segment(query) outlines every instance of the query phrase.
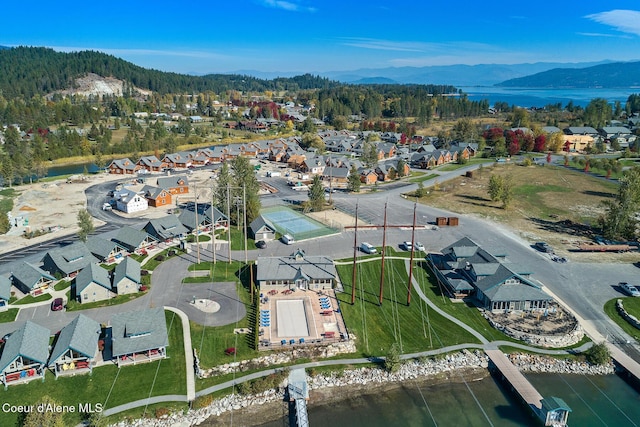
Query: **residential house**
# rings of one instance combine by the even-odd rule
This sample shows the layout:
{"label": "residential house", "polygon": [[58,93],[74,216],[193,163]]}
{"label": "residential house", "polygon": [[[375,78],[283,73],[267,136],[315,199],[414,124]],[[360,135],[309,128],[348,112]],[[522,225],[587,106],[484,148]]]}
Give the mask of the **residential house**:
{"label": "residential house", "polygon": [[363,184],[368,185],[376,184],[375,183],[378,179],[378,175],[375,170],[371,169],[363,169],[360,173],[360,180]]}
{"label": "residential house", "polygon": [[151,249],[157,241],[146,232],[129,226],[123,226],[112,240],[124,248],[130,253],[140,253],[146,249]]}
{"label": "residential house", "polygon": [[35,379],[40,379],[44,380],[46,363],[49,356],[49,343],[50,331],[46,328],[27,320],[23,326],[12,333],[6,340],[0,356],[0,381],[6,386],[14,384],[23,384]]}
{"label": "residential house", "polygon": [[144,156],[139,159],[137,165],[142,169],[146,170],[150,172],[160,172],[167,166],[164,162],[160,161],[157,157],[152,155],[153,156]]}
{"label": "residential house", "polygon": [[95,236],[90,236],[85,243],[90,252],[101,262],[109,264],[116,262],[123,257],[127,255],[127,249],[112,240],[103,239],[103,238]]}
{"label": "residential house", "polygon": [[561,129],[555,126],[544,126],[543,128],[542,126],[542,131],[547,134],[550,135],[555,133],[562,132]]}
{"label": "residential house", "polygon": [[564,134],[565,144],[565,150],[581,152],[585,150],[588,146],[593,146],[595,142],[594,136],[587,134]]}
{"label": "residential house", "polygon": [[99,323],[83,314],[79,314],[78,316],[62,329],[58,335],[49,358],[48,365],[53,371],[56,377],[88,373],[91,373],[98,354],[98,343],[101,332],[101,327]]}
{"label": "residential house", "polygon": [[109,299],[116,296],[112,290],[111,281],[108,271],[100,266],[95,264],[90,264],[79,272],[75,278],[75,297],[78,302],[83,303],[100,301]]}
{"label": "residential house", "polygon": [[117,295],[129,294],[139,292],[142,281],[141,283],[141,264],[136,260],[130,257],[125,257],[125,259],[117,265],[113,273],[112,282],[112,290],[116,292]]}
{"label": "residential house", "polygon": [[457,161],[459,156],[463,158],[467,160],[476,155],[478,147],[478,143],[474,143],[460,144],[456,143],[451,145],[451,152],[454,153],[452,157],[452,161]]}
{"label": "residential house", "polygon": [[90,264],[98,263],[99,261],[89,250],[83,242],[77,242],[70,245],[50,250],[45,255],[42,260],[43,264],[43,269],[55,276],[59,274],[62,277],[75,277],[75,274]]}
{"label": "residential house", "polygon": [[178,195],[185,194],[189,193],[189,187],[188,178],[184,175],[177,175],[175,176],[162,177],[157,179],[157,185],[158,187],[168,191],[171,195]]}
{"label": "residential house", "polygon": [[460,298],[472,295],[480,302],[483,308],[493,311],[507,310],[528,311],[539,311],[547,309],[553,299],[548,295],[537,285],[525,277],[528,274],[518,274],[515,267],[503,263],[497,258],[503,258],[504,254],[493,254],[479,246],[470,239],[465,237],[442,250],[442,254],[428,254],[427,260],[438,281],[451,295]]}
{"label": "residential house", "polygon": [[299,171],[303,173],[318,174],[322,174],[326,166],[325,159],[321,156],[308,156],[301,164],[299,167]]}
{"label": "residential house", "polygon": [[284,290],[307,289],[316,291],[326,289],[331,289],[337,279],[337,273],[332,258],[324,256],[307,256],[304,251],[299,249],[289,256],[281,257],[269,257],[259,258],[257,264],[256,280],[262,293],[273,289],[279,291]]}
{"label": "residential house", "polygon": [[186,156],[179,153],[170,153],[172,154],[167,154],[163,157],[162,162],[166,164],[170,168],[187,168],[191,163],[190,158]]}
{"label": "residential house", "polygon": [[169,344],[165,314],[163,308],[158,307],[139,311],[114,314],[112,321],[112,354],[118,366],[140,363],[166,358],[166,348]]}
{"label": "residential house", "polygon": [[149,206],[154,207],[163,207],[172,204],[172,197],[171,193],[167,190],[163,188],[150,186],[144,186],[142,190],[147,201]]}
{"label": "residential house", "polygon": [[337,184],[339,185],[346,184],[348,180],[349,169],[345,167],[325,167],[322,174],[322,180],[327,181],[331,185]]}
{"label": "residential house", "polygon": [[227,229],[229,222],[227,215],[223,214],[220,210],[210,204],[202,204],[204,213],[209,223],[216,229],[222,228]]}
{"label": "residential house", "polygon": [[378,160],[381,160],[390,158],[395,156],[396,154],[397,149],[395,144],[393,143],[378,143],[376,147],[378,154]]}
{"label": "residential house", "polygon": [[158,241],[162,241],[169,242],[176,238],[180,239],[184,238],[189,231],[179,220],[177,216],[173,215],[169,215],[167,216],[151,220],[144,226],[143,230],[153,238]]}
{"label": "residential house", "polygon": [[124,158],[122,159],[117,159],[112,161],[108,167],[109,173],[114,174],[133,174],[137,172],[141,167],[134,163],[128,158]]}
{"label": "residential house", "polygon": [[593,137],[597,136],[598,132],[595,128],[587,126],[583,126],[581,127],[569,127],[564,129],[563,132],[567,135],[589,135]]}
{"label": "residential house", "polygon": [[55,277],[40,268],[33,265],[24,261],[14,266],[10,277],[14,286],[25,294],[39,295],[50,287],[55,280]]}
{"label": "residential house", "polygon": [[9,303],[11,296],[11,288],[12,284],[11,279],[4,276],[0,276],[0,311],[5,311]]}
{"label": "residential house", "polygon": [[131,190],[126,189],[119,192],[119,197],[116,201],[116,209],[122,212],[127,213],[133,213],[142,211],[147,210],[149,205],[147,199],[143,195]]}
{"label": "residential house", "polygon": [[250,227],[254,240],[258,241],[261,240],[267,241],[274,240],[277,231],[275,227],[271,221],[261,215],[260,215],[250,223]]}

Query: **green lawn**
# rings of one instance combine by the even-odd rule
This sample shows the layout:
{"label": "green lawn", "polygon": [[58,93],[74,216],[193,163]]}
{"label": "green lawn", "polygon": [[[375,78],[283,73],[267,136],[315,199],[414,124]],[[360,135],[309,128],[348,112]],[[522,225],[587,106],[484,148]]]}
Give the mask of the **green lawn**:
{"label": "green lawn", "polygon": [[352,265],[338,265],[337,269],[344,287],[344,293],[337,294],[348,331],[356,335],[358,351],[364,357],[385,355],[391,345],[395,342],[401,344],[402,353],[419,352],[461,343],[478,343],[477,339],[467,332],[430,310],[429,311],[413,290],[411,306],[407,306],[407,275],[404,260],[387,260],[385,267],[385,286],[382,306],[378,306],[381,261],[362,263],[357,265],[357,287],[356,303],[351,305]]}
{"label": "green lawn", "polygon": [[51,295],[47,293],[35,297],[31,295],[27,295],[19,300],[13,303],[15,305],[21,305],[45,301],[52,299]]}
{"label": "green lawn", "polygon": [[618,299],[622,299],[625,310],[630,314],[640,319],[640,298],[628,297],[621,298],[617,298],[607,301],[604,306],[604,312],[628,334],[633,337],[636,341],[640,342],[640,329],[636,328],[626,321],[618,312],[616,308],[616,302]]}
{"label": "green lawn", "polygon": [[[28,384],[11,386],[6,390],[0,389],[0,401],[14,405],[29,405],[40,401],[42,396],[47,395],[63,405],[71,405],[78,409],[78,403],[101,403],[107,409],[124,403],[152,396],[170,394],[186,394],[186,375],[182,329],[180,319],[171,312],[165,312],[169,337],[168,358],[160,361],[124,367],[120,369],[113,365],[96,368],[91,376],[83,375],[72,377],[62,377],[56,380],[54,375],[48,371],[44,382],[36,380]],[[18,426],[18,415],[13,413],[0,412],[0,426]],[[65,413],[65,425],[76,425],[82,421],[82,413]],[[108,418],[109,422],[116,422],[118,415]]]}
{"label": "green lawn", "polygon": [[496,160],[487,158],[472,158],[467,162],[463,164],[454,163],[450,163],[436,168],[436,170],[445,172],[449,171],[453,171],[470,165],[477,164],[492,163]]}
{"label": "green lawn", "polygon": [[71,285],[71,281],[65,280],[61,280],[53,286],[55,291],[60,291],[69,288]]}
{"label": "green lawn", "polygon": [[440,175],[431,173],[432,174],[421,174],[417,176],[413,176],[407,180],[408,182],[417,183],[426,181],[435,178],[440,177],[438,176]]}
{"label": "green lawn", "polygon": [[1,312],[0,313],[0,323],[6,323],[15,321],[15,319],[20,309],[16,308],[10,308],[5,311]]}
{"label": "green lawn", "polygon": [[219,261],[214,264],[209,261],[205,261],[198,264],[193,264],[189,265],[188,270],[191,271],[195,270],[200,271],[208,270],[211,273],[207,276],[193,277],[186,277],[182,283],[222,282],[235,281],[240,280],[240,272],[245,266],[244,262],[232,261],[231,263]]}

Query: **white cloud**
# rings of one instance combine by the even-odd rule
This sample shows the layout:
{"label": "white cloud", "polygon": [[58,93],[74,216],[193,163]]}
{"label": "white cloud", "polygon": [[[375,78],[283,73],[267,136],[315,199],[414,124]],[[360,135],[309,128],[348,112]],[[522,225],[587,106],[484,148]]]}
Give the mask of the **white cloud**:
{"label": "white cloud", "polygon": [[600,33],[580,32],[576,33],[582,36],[591,37],[595,37],[616,38],[620,38],[629,39],[632,37],[625,35],[620,35],[612,34]]}
{"label": "white cloud", "polygon": [[406,41],[395,41],[365,38],[340,38],[340,43],[347,46],[357,47],[365,49],[383,50],[403,52],[436,53],[464,52],[473,51],[496,51],[495,47],[490,45],[474,42],[428,42]]}
{"label": "white cloud", "polygon": [[307,6],[302,5],[296,2],[291,1],[279,0],[261,0],[260,2],[265,6],[273,8],[283,9],[284,10],[298,12],[315,12],[317,9],[313,7]]}
{"label": "white cloud", "polygon": [[628,10],[612,10],[610,11],[602,12],[585,16],[586,18],[602,24],[610,26],[621,32],[633,34],[640,36],[640,11]]}
{"label": "white cloud", "polygon": [[186,57],[208,59],[221,59],[228,58],[228,55],[219,54],[214,52],[200,51],[176,50],[164,50],[142,49],[103,48],[101,47],[83,47],[61,46],[46,46],[57,51],[64,52],[74,52],[90,50],[102,52],[116,56],[123,55],[137,55],[160,56]]}

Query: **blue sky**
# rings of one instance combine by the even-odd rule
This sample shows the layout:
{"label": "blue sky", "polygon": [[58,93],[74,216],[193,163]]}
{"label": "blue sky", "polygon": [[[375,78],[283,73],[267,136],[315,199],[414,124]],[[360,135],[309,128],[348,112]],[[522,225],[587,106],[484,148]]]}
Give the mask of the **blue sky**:
{"label": "blue sky", "polygon": [[145,67],[184,73],[232,72],[242,70],[257,70],[265,72],[318,72],[388,67],[493,63],[510,64],[532,62],[580,62],[609,60],[640,60],[640,3],[636,1],[573,0],[505,1],[396,0],[392,1],[278,0],[205,0],[200,2],[120,0],[90,2],[35,0],[30,2],[7,2],[3,4],[0,28],[0,46],[45,46],[64,51],[92,49],[106,52]]}

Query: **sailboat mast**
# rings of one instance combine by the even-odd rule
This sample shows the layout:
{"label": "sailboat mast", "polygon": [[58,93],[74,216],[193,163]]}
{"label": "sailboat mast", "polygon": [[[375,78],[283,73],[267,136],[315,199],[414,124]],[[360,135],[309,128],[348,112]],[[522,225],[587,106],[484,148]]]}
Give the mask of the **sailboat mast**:
{"label": "sailboat mast", "polygon": [[354,242],[353,249],[354,247],[353,256],[352,279],[352,285],[351,302],[352,306],[355,302],[356,290],[356,268],[357,246],[357,238],[358,216],[358,202],[356,203],[355,218],[355,223]]}
{"label": "sailboat mast", "polygon": [[386,247],[386,239],[387,217],[387,202],[385,202],[384,214],[383,231],[383,241],[381,251],[382,256],[381,265],[380,289],[379,294],[379,305],[382,305],[383,300],[384,276],[385,261]]}
{"label": "sailboat mast", "polygon": [[408,287],[407,302],[407,306],[409,306],[411,302],[412,281],[413,273],[413,264],[415,249],[415,237],[416,217],[416,213],[417,203],[414,203],[413,220],[412,231],[411,246],[411,250],[409,272]]}

